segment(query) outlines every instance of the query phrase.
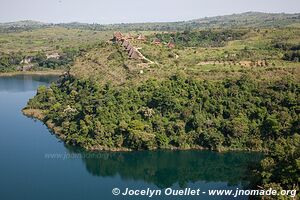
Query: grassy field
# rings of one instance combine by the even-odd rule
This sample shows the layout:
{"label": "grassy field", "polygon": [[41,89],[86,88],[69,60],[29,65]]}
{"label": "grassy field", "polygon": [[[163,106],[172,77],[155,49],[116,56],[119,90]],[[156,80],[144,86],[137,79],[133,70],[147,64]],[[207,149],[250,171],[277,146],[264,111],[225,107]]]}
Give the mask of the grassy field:
{"label": "grassy field", "polygon": [[[22,58],[35,55],[39,52],[43,52],[44,54],[55,53],[63,54],[67,49],[76,49],[83,52],[76,59],[74,66],[71,67],[71,72],[75,75],[80,77],[89,78],[103,82],[109,81],[116,84],[121,84],[129,80],[136,82],[148,79],[152,77],[161,78],[167,77],[177,72],[183,73],[196,78],[205,79],[222,79],[228,77],[235,76],[244,72],[256,73],[268,76],[272,72],[276,75],[280,75],[284,70],[288,73],[298,73],[298,63],[286,61],[282,59],[286,51],[278,48],[273,48],[275,43],[283,42],[289,44],[300,44],[300,28],[295,27],[285,28],[239,29],[234,29],[233,32],[242,31],[246,33],[241,38],[225,41],[219,46],[212,45],[209,41],[204,41],[199,45],[193,46],[180,44],[171,49],[165,46],[168,40],[162,41],[162,45],[154,45],[152,41],[156,34],[169,34],[174,32],[142,31],[130,31],[131,35],[136,36],[143,33],[148,39],[146,42],[141,42],[135,39],[131,40],[132,44],[139,49],[142,54],[154,63],[145,62],[138,60],[129,59],[127,53],[123,47],[119,45],[115,45],[108,41],[112,38],[113,31],[97,31],[56,27],[48,27],[30,31],[26,31],[13,33],[0,33],[0,53],[7,55],[20,55]],[[220,32],[223,29],[213,29],[212,33]]]}
{"label": "grassy field", "polygon": [[66,28],[57,27],[53,28],[49,28],[39,29],[35,30],[16,33],[0,33],[0,51],[5,53],[16,52],[20,51],[29,54],[38,51],[42,51],[53,52],[60,51],[60,49],[65,48],[75,47],[83,45],[92,44],[96,42],[109,39],[111,36],[112,32],[104,32],[84,30],[68,29]]}
{"label": "grassy field", "polygon": [[[136,83],[152,78],[161,79],[168,77],[175,73],[182,73],[197,79],[206,79],[221,80],[227,78],[239,76],[246,73],[250,76],[258,76],[264,79],[275,79],[286,75],[299,76],[299,63],[283,60],[282,58],[286,51],[278,48],[274,48],[274,44],[278,42],[283,42],[289,44],[299,44],[300,40],[300,28],[282,28],[278,29],[267,29],[247,30],[247,33],[241,39],[228,41],[225,45],[219,47],[185,46],[178,46],[169,49],[163,41],[161,45],[154,45],[151,39],[155,37],[155,33],[151,32],[145,33],[148,39],[145,43],[135,39],[131,40],[132,45],[138,48],[142,54],[153,62],[153,63],[130,59],[127,54],[125,49],[120,45],[113,44],[109,42],[90,51],[82,57],[78,57],[71,71],[74,75],[85,78],[95,79],[102,83],[107,81],[117,85],[125,83],[126,81]],[[138,35],[132,31],[131,35]]]}
{"label": "grassy field", "polygon": [[[88,30],[82,30],[59,27],[47,27],[45,28],[35,29],[27,31],[7,33],[0,33],[0,73],[7,72],[19,71],[20,66],[29,66],[30,71],[40,71],[58,69],[64,69],[73,64],[75,57],[100,42],[107,41],[113,33],[108,31],[104,32]],[[55,54],[59,55],[59,58],[49,59],[47,55],[55,55]],[[22,63],[21,61],[29,58],[31,59],[30,63]]]}

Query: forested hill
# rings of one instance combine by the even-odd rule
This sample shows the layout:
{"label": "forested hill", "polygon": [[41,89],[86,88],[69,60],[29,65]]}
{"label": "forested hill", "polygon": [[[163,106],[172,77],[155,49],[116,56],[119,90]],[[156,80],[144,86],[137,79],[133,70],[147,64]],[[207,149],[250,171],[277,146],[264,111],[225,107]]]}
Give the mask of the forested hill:
{"label": "forested hill", "polygon": [[222,27],[220,28],[243,27],[277,27],[296,26],[300,24],[300,13],[296,14],[275,13],[275,14],[255,12],[246,12],[246,13],[204,18],[194,20],[177,22],[173,22],[139,23],[127,23],[106,25],[94,24],[73,23],[61,24],[58,25],[71,28],[88,28],[98,30],[113,30],[117,29],[126,30],[157,30],[174,31],[190,29],[209,28],[215,28]]}
{"label": "forested hill", "polygon": [[0,23],[0,27],[30,27],[34,26],[39,27],[37,26],[49,25],[46,23],[41,22],[37,21],[29,20],[26,20],[22,21],[12,22]]}
{"label": "forested hill", "polygon": [[51,26],[50,25],[50,24],[37,21],[29,20],[26,20],[22,21],[12,22],[0,23],[0,32],[15,32],[31,30],[47,27]]}
{"label": "forested hill", "polygon": [[293,14],[277,13],[246,12],[246,13],[228,15],[212,17],[208,17],[204,18],[187,21],[175,22],[164,22],[142,23],[125,23],[104,25],[100,24],[92,24],[75,22],[69,23],[58,23],[60,24],[46,23],[38,22],[29,20],[25,21],[14,22],[6,23],[0,23],[0,32],[10,32],[21,31],[39,28],[58,26],[60,27],[86,29],[103,31],[108,30],[121,30],[125,31],[136,30],[153,30],[170,31],[191,29],[208,28],[216,28],[249,27],[282,27],[295,26],[299,27],[300,23],[300,13]]}
{"label": "forested hill", "polygon": [[249,12],[246,12],[246,13],[227,15],[212,17],[198,19],[190,21],[188,21],[198,27],[215,27],[219,28],[224,27],[233,27],[231,26],[238,27],[279,27],[292,26],[300,22],[300,14],[298,13],[294,14],[276,13]]}

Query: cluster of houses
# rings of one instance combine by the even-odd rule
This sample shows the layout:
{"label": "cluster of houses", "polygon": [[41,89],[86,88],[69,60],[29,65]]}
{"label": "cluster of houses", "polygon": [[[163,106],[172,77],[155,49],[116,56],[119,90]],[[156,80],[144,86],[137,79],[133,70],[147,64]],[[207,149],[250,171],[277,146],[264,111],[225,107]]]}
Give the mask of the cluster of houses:
{"label": "cluster of houses", "polygon": [[128,40],[124,40],[122,43],[122,45],[127,51],[130,58],[135,59],[143,59],[144,57],[139,50],[132,45]]}
{"label": "cluster of houses", "polygon": [[[134,37],[130,34],[126,36],[124,35],[120,32],[115,32],[117,33],[114,33],[112,41],[120,44],[127,50],[128,54],[129,57],[133,59],[144,59],[144,57],[140,51],[135,47],[131,44],[130,40],[134,39],[132,38]],[[141,41],[145,41],[146,40],[145,36],[140,35],[136,38]]]}
{"label": "cluster of houses", "polygon": [[[134,40],[145,42],[143,41],[147,41],[147,38],[142,34],[140,34],[136,37],[132,36],[130,33],[127,35],[125,35],[120,32],[116,32],[115,31],[114,36],[112,40],[114,41],[131,40],[136,39]],[[154,38],[152,42],[152,44],[157,45],[162,45],[162,43],[160,39],[156,38]],[[175,43],[171,41],[166,44],[165,45],[170,48],[175,48]]]}
{"label": "cluster of houses", "polygon": [[[162,45],[162,42],[157,38],[155,38],[152,43],[156,45]],[[175,48],[175,43],[170,41],[171,42],[169,42],[165,45],[169,48]]]}
{"label": "cluster of houses", "polygon": [[[135,40],[143,42],[147,41],[147,38],[143,35],[141,34],[135,37],[130,34],[130,33],[127,35],[125,35],[120,32],[115,32],[111,41],[121,44],[127,51],[130,58],[135,59],[145,59],[145,58],[136,47],[134,47],[131,43],[132,40]],[[157,38],[155,38],[152,42],[152,44],[157,45],[162,45],[162,42]],[[170,42],[165,45],[169,48],[175,48],[175,44],[172,42]]]}
{"label": "cluster of houses", "polygon": [[113,39],[111,40],[119,42],[122,41],[127,40],[131,40],[135,39],[139,41],[142,41],[143,42],[147,40],[147,38],[143,35],[141,34],[136,37],[135,37],[130,33],[127,35],[122,34],[124,33],[119,32],[115,32],[113,36]]}

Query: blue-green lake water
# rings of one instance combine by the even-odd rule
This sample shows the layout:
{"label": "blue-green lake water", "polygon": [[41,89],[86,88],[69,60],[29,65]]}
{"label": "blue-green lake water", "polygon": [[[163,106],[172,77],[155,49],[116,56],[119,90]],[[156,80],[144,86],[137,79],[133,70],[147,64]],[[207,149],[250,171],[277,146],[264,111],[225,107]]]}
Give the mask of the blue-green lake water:
{"label": "blue-green lake water", "polygon": [[[261,158],[261,154],[236,152],[220,153],[205,151],[156,151],[152,152],[144,151],[140,152],[112,153],[107,152],[89,153],[83,151],[78,148],[67,146],[52,134],[43,123],[22,115],[21,110],[26,104],[28,100],[34,96],[39,85],[47,85],[58,78],[49,76],[37,76],[22,75],[9,77],[0,77],[0,199],[7,200],[98,200],[121,199],[233,199],[232,197],[223,197],[203,195],[199,196],[157,196],[150,198],[143,196],[113,196],[111,190],[117,187],[123,192],[125,188],[136,189],[163,189],[168,188],[177,189],[189,187],[203,191],[210,189],[233,189],[247,187],[247,165],[257,163]],[[241,196],[235,199],[247,199],[247,196]]]}

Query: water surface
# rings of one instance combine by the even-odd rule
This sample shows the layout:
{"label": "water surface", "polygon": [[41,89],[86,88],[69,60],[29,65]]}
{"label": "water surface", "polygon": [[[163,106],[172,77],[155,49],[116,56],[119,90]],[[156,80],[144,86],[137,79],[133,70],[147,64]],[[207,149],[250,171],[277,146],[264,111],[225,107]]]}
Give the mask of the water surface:
{"label": "water surface", "polygon": [[[261,154],[251,153],[218,153],[206,151],[171,151],[112,153],[105,152],[89,153],[78,148],[67,146],[58,139],[40,122],[23,116],[20,110],[25,106],[27,101],[34,96],[39,85],[49,85],[50,81],[54,81],[58,78],[54,76],[43,76],[21,75],[10,77],[0,77],[0,199],[9,200],[70,200],[80,200],[87,199],[94,200],[125,199],[150,199],[145,197],[135,197],[113,196],[111,192],[113,188],[117,187],[124,191],[127,187],[133,189],[161,189],[169,187],[174,188],[182,188],[189,187],[202,190],[213,189],[230,189],[247,187],[247,165],[257,163],[261,158]],[[151,199],[232,199],[228,197],[189,196],[185,197],[171,197],[159,196]],[[247,199],[247,197],[240,197],[234,199]]]}

